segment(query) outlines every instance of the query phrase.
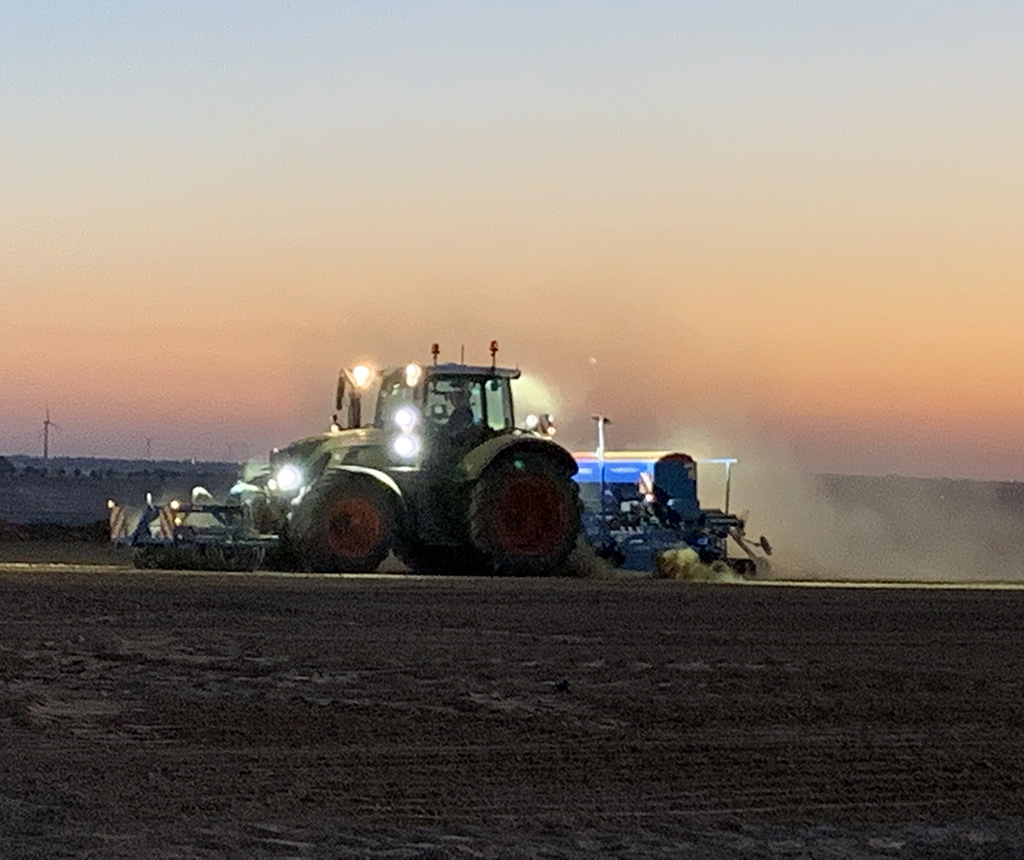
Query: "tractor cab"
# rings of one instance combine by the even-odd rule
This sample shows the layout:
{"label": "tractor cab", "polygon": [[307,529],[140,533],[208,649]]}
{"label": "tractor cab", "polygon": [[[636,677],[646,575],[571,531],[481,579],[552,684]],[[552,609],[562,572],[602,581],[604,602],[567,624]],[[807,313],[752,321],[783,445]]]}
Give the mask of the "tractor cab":
{"label": "tractor cab", "polygon": [[384,371],[378,395],[374,426],[393,435],[390,446],[391,453],[412,466],[433,454],[444,458],[466,452],[493,437],[512,433],[515,425],[510,381],[519,376],[519,371],[504,368],[455,364],[441,364],[420,369],[417,365]]}
{"label": "tractor cab", "polygon": [[453,436],[475,428],[490,434],[501,434],[513,430],[514,421],[510,380],[519,376],[519,372],[504,369],[477,368],[455,365],[430,368],[423,392],[423,412],[428,432]]}
{"label": "tractor cab", "polygon": [[[511,381],[521,376],[518,369],[450,363],[423,366],[414,363],[378,371],[365,363],[339,373],[335,415],[331,432],[375,429],[377,441],[385,447],[390,468],[418,468],[430,461],[456,459],[491,439],[516,433]],[[351,439],[353,444],[367,444],[370,438]],[[372,390],[376,388],[376,403],[371,413]]]}

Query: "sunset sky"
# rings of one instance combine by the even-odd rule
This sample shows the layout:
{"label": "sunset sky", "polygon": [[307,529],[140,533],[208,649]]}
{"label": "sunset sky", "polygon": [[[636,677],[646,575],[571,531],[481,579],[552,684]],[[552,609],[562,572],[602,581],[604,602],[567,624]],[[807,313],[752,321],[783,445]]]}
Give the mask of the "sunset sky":
{"label": "sunset sky", "polygon": [[244,2],[3,4],[0,16],[0,454],[37,453],[46,404],[57,424],[51,450],[58,455],[143,456],[150,436],[153,456],[215,458],[255,453],[326,426],[338,368],[368,357],[383,363],[428,361],[431,341],[441,342],[444,357],[485,361],[488,341],[499,339],[502,360],[530,372],[529,400],[546,390],[569,447],[592,446],[592,413],[611,415],[610,444],[681,447],[695,454],[758,457],[813,471],[1024,479],[1024,5],[1006,2],[710,2]]}

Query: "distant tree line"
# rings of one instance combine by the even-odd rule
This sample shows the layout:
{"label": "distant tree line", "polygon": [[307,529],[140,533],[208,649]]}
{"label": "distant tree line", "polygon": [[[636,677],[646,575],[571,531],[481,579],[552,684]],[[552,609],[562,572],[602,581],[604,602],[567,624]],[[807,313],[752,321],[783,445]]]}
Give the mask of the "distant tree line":
{"label": "distant tree line", "polygon": [[[112,468],[100,468],[84,469],[78,466],[72,468],[56,467],[44,467],[27,463],[20,470],[7,458],[0,454],[0,479],[11,478],[19,475],[28,478],[69,478],[98,480],[107,479],[136,478],[145,478],[163,480],[179,477],[181,473],[173,469],[157,468],[138,469],[127,471],[123,471]],[[197,477],[203,473],[196,472]]]}

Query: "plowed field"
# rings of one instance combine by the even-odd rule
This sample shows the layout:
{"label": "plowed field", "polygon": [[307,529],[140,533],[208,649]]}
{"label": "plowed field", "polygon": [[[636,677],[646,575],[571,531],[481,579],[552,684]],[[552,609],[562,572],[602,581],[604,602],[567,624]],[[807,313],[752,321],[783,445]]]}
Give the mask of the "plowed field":
{"label": "plowed field", "polygon": [[589,581],[136,573],[108,568],[6,568],[0,579],[0,856],[531,856],[709,856],[1000,856],[1024,850],[1020,814],[1024,804],[1024,591],[1009,589],[844,588]]}

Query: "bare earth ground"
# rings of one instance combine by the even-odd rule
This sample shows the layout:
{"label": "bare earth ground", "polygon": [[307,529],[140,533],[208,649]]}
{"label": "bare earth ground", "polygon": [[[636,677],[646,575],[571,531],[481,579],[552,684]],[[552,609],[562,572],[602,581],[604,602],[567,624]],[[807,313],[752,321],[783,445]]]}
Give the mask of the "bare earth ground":
{"label": "bare earth ground", "polygon": [[689,585],[666,581],[522,580],[142,573],[110,567],[32,566],[0,564],[0,856],[629,857],[999,857],[1024,855],[1024,661],[1024,591]]}

